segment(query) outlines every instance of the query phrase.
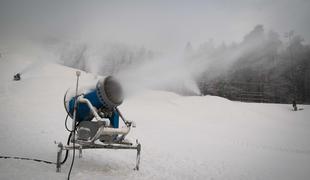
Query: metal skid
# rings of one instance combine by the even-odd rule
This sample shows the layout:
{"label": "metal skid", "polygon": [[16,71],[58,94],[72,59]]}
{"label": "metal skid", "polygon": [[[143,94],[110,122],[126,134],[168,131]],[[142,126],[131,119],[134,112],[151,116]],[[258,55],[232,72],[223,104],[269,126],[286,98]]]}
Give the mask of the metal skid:
{"label": "metal skid", "polygon": [[101,143],[100,144],[82,141],[77,140],[75,145],[68,145],[64,146],[61,142],[59,143],[58,144],[57,158],[56,165],[56,172],[60,172],[61,171],[62,159],[62,153],[63,151],[67,151],[74,150],[74,149],[79,151],[79,158],[82,158],[82,150],[85,149],[116,149],[114,150],[121,149],[133,149],[137,150],[136,163],[134,170],[139,170],[140,158],[141,148],[141,144],[140,144],[137,139],[135,146],[131,143],[123,142],[107,144]]}

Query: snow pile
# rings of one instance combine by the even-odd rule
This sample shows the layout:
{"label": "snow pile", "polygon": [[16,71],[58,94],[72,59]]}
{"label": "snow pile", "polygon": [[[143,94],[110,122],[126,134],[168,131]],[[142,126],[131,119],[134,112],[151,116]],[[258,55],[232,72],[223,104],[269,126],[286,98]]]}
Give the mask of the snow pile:
{"label": "snow pile", "polygon": [[[146,91],[127,98],[120,108],[128,119],[136,121],[138,127],[132,130],[130,137],[140,139],[142,146],[141,171],[132,171],[135,163],[135,151],[95,150],[86,150],[82,159],[77,159],[72,172],[72,179],[238,179],[273,179],[308,179],[310,175],[310,123],[309,119],[310,111],[310,106],[304,106],[302,111],[293,112],[290,105],[245,103],[233,102],[223,98],[211,96],[180,96],[173,93],[161,91]],[[63,96],[67,88],[73,86],[75,81],[75,70],[55,64],[42,63],[24,73],[21,81],[11,81],[14,73],[29,66],[31,62],[26,63],[15,60],[0,60],[0,99],[1,103],[0,114],[0,149],[1,155],[10,155],[44,159],[52,161],[56,161],[56,149],[55,140],[65,142],[68,134],[64,128],[64,120],[66,113],[63,106]],[[56,173],[53,165],[43,164],[35,162],[6,159],[0,159],[0,179],[66,179],[71,157],[63,167],[61,173]],[[96,82],[96,77],[90,74],[82,73],[81,84]]]}

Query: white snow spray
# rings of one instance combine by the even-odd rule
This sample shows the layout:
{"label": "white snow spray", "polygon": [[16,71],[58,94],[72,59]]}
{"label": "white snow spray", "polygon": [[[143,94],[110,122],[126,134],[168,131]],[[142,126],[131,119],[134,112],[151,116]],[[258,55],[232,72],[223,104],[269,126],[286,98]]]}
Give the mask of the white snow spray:
{"label": "white snow spray", "polygon": [[152,60],[146,61],[140,64],[132,66],[116,75],[120,80],[126,89],[130,91],[135,91],[141,89],[147,89],[166,90],[175,92],[186,95],[199,95],[200,91],[196,83],[193,78],[191,68],[190,70],[188,64],[183,57],[174,55],[175,56],[168,56],[164,58],[157,58]]}
{"label": "white snow spray", "polygon": [[187,59],[185,59],[182,53],[171,55],[158,55],[152,58],[147,56],[147,50],[127,45],[115,43],[77,43],[73,43],[65,48],[66,51],[61,56],[64,64],[72,67],[81,69],[95,74],[96,75],[112,75],[117,77],[121,82],[128,93],[137,92],[144,89],[172,91],[184,95],[199,95],[200,93],[199,89],[194,79],[193,67]]}

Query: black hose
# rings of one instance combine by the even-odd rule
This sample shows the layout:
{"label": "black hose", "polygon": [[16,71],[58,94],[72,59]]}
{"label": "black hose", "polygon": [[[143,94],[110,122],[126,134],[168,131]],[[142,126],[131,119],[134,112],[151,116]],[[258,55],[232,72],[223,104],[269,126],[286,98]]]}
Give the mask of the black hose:
{"label": "black hose", "polygon": [[[70,132],[70,133],[67,140],[67,145],[71,144],[70,143],[70,140],[72,136],[73,131],[71,129],[70,131],[68,127],[67,126],[67,122],[69,115],[69,113],[67,113],[67,115],[65,119],[65,127],[68,132]],[[66,161],[68,157],[69,151],[70,150],[66,150],[65,158],[64,159],[61,163],[62,164],[64,164]],[[79,122],[78,122],[76,126],[80,125],[79,124]]]}
{"label": "black hose", "polygon": [[[66,152],[65,157],[61,163],[62,164],[64,164],[67,160],[69,152],[69,150],[66,150]],[[70,140],[72,136],[72,132],[71,132],[68,137],[67,144],[68,146],[70,144]]]}
{"label": "black hose", "polygon": [[[70,180],[70,177],[74,162],[75,158],[75,140],[73,140],[73,155],[71,165],[70,164],[70,169],[68,173],[67,180]],[[73,137],[75,137],[75,134],[76,126],[74,126]],[[71,132],[70,134],[72,134]]]}
{"label": "black hose", "polygon": [[[69,116],[69,113],[67,113],[67,115],[65,119],[65,128],[68,132],[72,133],[73,131],[74,130],[70,130],[67,125],[67,121]],[[68,144],[67,143],[67,145],[68,145]]]}

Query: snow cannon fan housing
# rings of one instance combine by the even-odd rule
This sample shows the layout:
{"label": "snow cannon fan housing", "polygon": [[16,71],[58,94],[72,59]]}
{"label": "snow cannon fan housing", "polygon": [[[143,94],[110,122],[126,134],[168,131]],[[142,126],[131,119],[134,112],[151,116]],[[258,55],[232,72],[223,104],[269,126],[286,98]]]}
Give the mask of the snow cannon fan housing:
{"label": "snow cannon fan housing", "polygon": [[[108,76],[99,80],[98,81],[95,87],[83,87],[79,89],[78,95],[82,95],[91,102],[91,103],[96,109],[99,113],[102,112],[104,113],[101,113],[109,116],[105,118],[113,118],[112,116],[116,115],[116,111],[115,108],[120,105],[123,101],[123,91],[121,86],[119,82],[112,76]],[[78,103],[77,109],[76,120],[77,122],[86,121],[90,121],[95,117],[92,113],[87,104],[82,103]],[[70,117],[73,118],[74,107],[75,99],[75,92],[70,88],[66,93],[64,99],[65,108]]]}

